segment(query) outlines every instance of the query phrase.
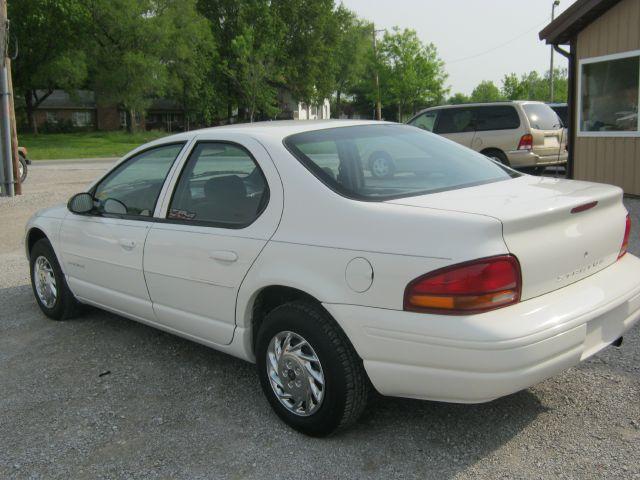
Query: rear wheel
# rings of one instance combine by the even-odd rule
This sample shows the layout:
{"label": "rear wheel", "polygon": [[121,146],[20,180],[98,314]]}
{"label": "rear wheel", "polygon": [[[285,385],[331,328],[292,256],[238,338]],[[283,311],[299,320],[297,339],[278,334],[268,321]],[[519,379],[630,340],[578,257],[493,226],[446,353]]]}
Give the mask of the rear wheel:
{"label": "rear wheel", "polygon": [[360,359],[346,337],[333,320],[320,306],[304,301],[296,301],[278,307],[268,314],[259,330],[256,348],[256,360],[259,377],[263,391],[275,412],[287,424],[300,432],[314,436],[326,436],[350,425],[358,419],[365,408],[369,390],[369,384]]}
{"label": "rear wheel", "polygon": [[44,238],[35,243],[30,252],[30,267],[32,288],[38,305],[44,314],[53,320],[61,320],[72,318],[77,312],[79,304],[69,289],[50,242]]}
{"label": "rear wheel", "polygon": [[482,152],[484,155],[498,162],[504,164],[502,165],[510,166],[508,159],[505,154],[501,151],[500,150],[490,149],[491,150],[486,150]]}

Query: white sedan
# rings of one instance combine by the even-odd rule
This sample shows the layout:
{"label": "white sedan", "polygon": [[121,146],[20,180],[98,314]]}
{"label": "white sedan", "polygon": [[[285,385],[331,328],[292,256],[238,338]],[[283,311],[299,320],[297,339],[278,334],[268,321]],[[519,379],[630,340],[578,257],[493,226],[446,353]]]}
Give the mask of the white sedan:
{"label": "white sedan", "polygon": [[[384,395],[464,403],[484,402],[524,389],[585,359],[618,340],[640,318],[640,260],[626,253],[630,224],[619,187],[523,175],[450,141],[411,126],[377,122],[303,121],[231,126],[184,133],[157,140],[135,150],[98,181],[63,205],[38,212],[26,226],[26,247],[35,297],[44,314],[58,321],[74,315],[81,304],[92,305],[193,340],[255,363],[263,390],[276,413],[289,425],[309,435],[327,435],[354,422],[364,409],[371,386]],[[371,143],[386,145],[390,157],[408,148],[421,154],[422,169],[382,178],[372,176],[361,155]]]}

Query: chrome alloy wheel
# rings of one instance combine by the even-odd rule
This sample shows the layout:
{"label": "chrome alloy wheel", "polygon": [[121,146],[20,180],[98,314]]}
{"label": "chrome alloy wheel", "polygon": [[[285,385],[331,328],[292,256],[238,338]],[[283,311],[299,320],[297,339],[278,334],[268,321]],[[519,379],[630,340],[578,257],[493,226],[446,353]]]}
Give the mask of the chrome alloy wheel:
{"label": "chrome alloy wheel", "polygon": [[53,270],[47,258],[43,256],[39,256],[34,262],[33,271],[33,276],[37,294],[40,301],[47,308],[53,308],[56,302],[58,291]]}
{"label": "chrome alloy wheel", "polygon": [[381,178],[390,175],[391,169],[389,161],[385,158],[379,157],[374,159],[371,163],[371,170],[375,177]]}
{"label": "chrome alloy wheel", "polygon": [[300,416],[310,416],[318,410],[323,401],[325,389],[325,380],[320,360],[312,347],[302,336],[290,331],[284,331],[275,335],[271,340],[268,347],[266,363],[267,373],[271,386],[281,404],[291,412]]}

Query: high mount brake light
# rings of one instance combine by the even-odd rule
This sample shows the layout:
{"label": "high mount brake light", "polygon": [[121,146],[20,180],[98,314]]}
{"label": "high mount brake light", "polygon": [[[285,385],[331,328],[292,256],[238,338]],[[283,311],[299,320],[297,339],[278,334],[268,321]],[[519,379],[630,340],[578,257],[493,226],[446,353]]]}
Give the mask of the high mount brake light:
{"label": "high mount brake light", "polygon": [[520,264],[514,255],[501,255],[493,257],[484,258],[439,269],[417,278],[407,285],[404,296],[404,310],[410,311],[445,314],[467,314],[480,313],[507,306],[519,302],[522,288]]}

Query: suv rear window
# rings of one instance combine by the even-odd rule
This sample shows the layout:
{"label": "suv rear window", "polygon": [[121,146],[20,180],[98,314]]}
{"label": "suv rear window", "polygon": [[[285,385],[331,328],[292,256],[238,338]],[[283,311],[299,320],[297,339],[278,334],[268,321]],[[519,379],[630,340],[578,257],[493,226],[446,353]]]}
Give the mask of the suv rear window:
{"label": "suv rear window", "polygon": [[474,108],[476,126],[476,130],[481,131],[500,130],[515,129],[520,127],[520,119],[516,110],[513,106],[505,105],[503,106],[487,106]]}
{"label": "suv rear window", "polygon": [[523,104],[523,109],[528,119],[532,129],[545,130],[557,130],[562,126],[562,122],[556,113],[552,108],[545,104],[530,103],[532,104]]}
{"label": "suv rear window", "polygon": [[478,153],[438,136],[412,126],[381,124],[360,125],[311,131],[293,135],[286,138],[284,144],[318,179],[337,192],[347,197],[363,200],[384,200],[444,191],[519,177],[518,173],[499,164]]}

